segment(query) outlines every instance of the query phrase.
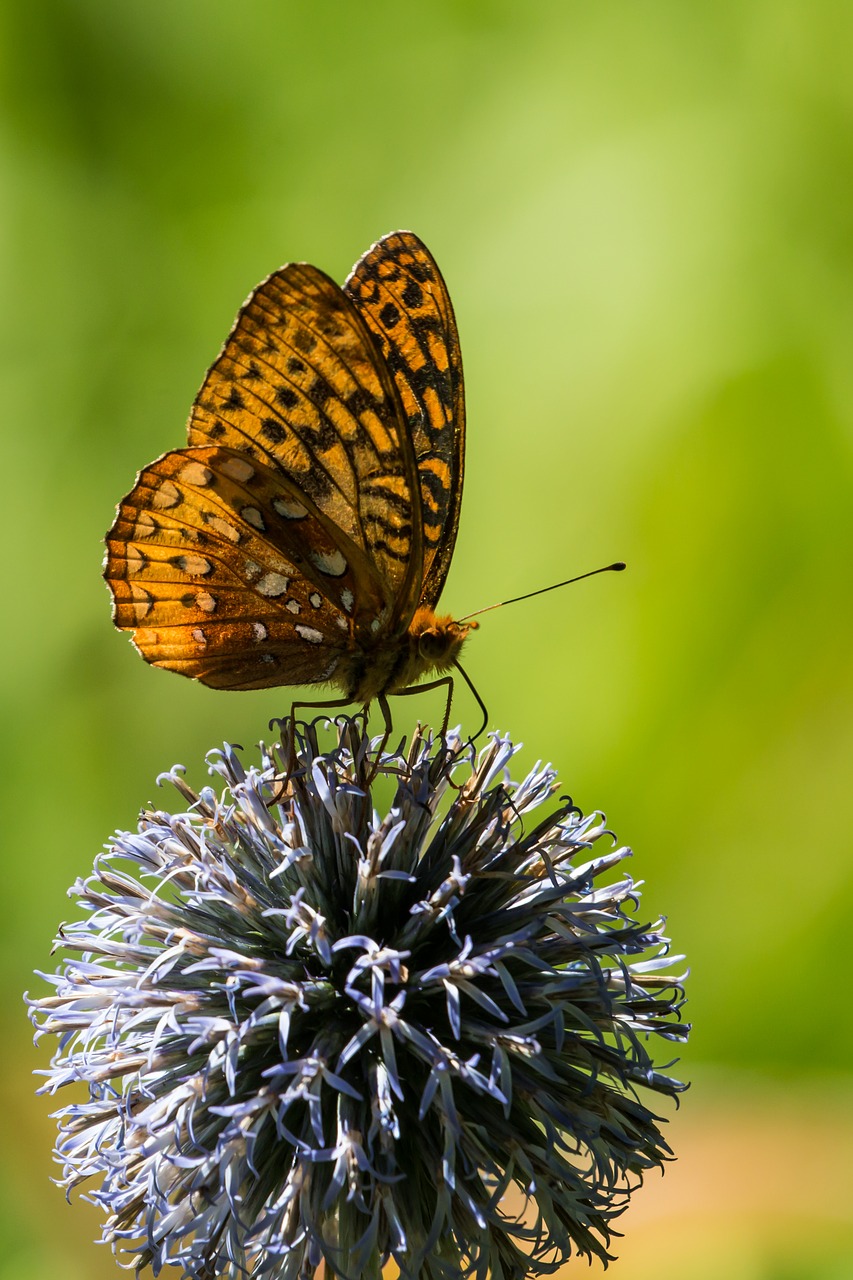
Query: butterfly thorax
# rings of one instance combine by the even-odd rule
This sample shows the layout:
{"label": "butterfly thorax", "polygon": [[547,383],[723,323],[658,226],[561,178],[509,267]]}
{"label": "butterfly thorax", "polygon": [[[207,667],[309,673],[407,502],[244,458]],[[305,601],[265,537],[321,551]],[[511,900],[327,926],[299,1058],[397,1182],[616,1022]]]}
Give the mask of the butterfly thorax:
{"label": "butterfly thorax", "polygon": [[378,641],[375,647],[357,651],[347,656],[339,665],[334,681],[352,701],[366,703],[381,694],[398,692],[411,686],[427,674],[442,674],[450,670],[458,659],[467,634],[478,624],[454,621],[450,615],[437,615],[431,608],[423,606],[417,610],[406,633],[393,639],[387,637]]}

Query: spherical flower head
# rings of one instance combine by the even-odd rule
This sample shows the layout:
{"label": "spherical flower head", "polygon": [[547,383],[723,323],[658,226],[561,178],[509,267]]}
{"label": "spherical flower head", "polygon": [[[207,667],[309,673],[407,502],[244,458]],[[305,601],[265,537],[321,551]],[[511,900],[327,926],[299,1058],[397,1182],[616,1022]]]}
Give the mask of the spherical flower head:
{"label": "spherical flower head", "polygon": [[[144,810],[136,832],[118,833],[88,879],[71,888],[85,914],[56,938],[68,956],[50,980],[56,993],[30,1001],[38,1036],[55,1033],[60,1040],[43,1092],[86,1081],[89,1100],[59,1110],[58,1155],[67,1189],[93,1178],[91,1197],[107,1213],[103,1236],[137,1268],[180,1267],[186,1277],[310,1277],[323,1258],[329,1275],[375,1277],[392,1256],[404,1277],[517,1277],[549,1273],[573,1253],[607,1257],[613,1222],[647,1169],[661,1165],[670,1152],[639,1090],[674,1096],[684,1086],[654,1067],[646,1045],[651,1035],[682,1041],[682,988],[660,927],[637,916],[639,895],[601,813],[584,816],[568,799],[557,800],[552,768],[539,766],[520,783],[510,780],[511,742],[495,735],[477,757],[455,737],[433,740],[418,731],[407,751],[381,755],[352,720],[340,719],[334,749],[321,750],[310,726],[286,746],[261,747],[260,767],[244,768],[231,746],[207,757],[221,787],[192,792],[176,769],[166,776],[187,803],[184,811]],[[394,796],[383,817],[373,807],[376,788]]]}

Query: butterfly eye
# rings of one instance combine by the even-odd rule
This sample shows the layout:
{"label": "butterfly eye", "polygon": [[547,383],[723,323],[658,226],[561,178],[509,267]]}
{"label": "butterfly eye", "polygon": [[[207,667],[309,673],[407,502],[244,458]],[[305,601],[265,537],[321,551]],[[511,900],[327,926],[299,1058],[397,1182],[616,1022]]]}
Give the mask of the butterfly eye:
{"label": "butterfly eye", "polygon": [[448,648],[448,638],[446,633],[433,630],[426,630],[419,635],[418,642],[418,652],[423,659],[433,662],[444,657]]}

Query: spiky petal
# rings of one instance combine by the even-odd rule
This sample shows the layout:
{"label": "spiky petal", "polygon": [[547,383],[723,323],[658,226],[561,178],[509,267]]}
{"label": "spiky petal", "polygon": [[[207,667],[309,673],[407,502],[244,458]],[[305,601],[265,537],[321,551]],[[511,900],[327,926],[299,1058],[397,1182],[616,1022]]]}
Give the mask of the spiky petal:
{"label": "spiky petal", "polygon": [[[187,803],[184,812],[144,811],[136,832],[119,832],[88,878],[72,887],[84,913],[56,938],[66,957],[51,981],[56,993],[30,1001],[37,1034],[60,1037],[44,1093],[85,1080],[90,1100],[60,1110],[57,1152],[68,1189],[94,1178],[92,1197],[106,1211],[104,1238],[158,1275],[169,1264],[196,1280],[247,1275],[285,1280],[311,1275],[322,1257],[332,1274],[373,1277],[392,1255],[405,1277],[517,1277],[547,1273],[574,1252],[607,1258],[611,1222],[647,1169],[661,1165],[670,1152],[638,1089],[673,1096],[684,1086],[655,1067],[645,1045],[649,1035],[683,1041],[682,990],[660,926],[636,916],[639,896],[600,812],[584,816],[567,800],[536,816],[557,790],[552,768],[539,766],[520,783],[510,781],[511,742],[496,735],[475,761],[456,738],[434,741],[418,733],[407,752],[382,757],[351,720],[342,719],[335,748],[322,752],[310,727],[297,739],[297,767],[286,782],[289,749],[263,748],[260,766],[246,769],[229,745],[207,759],[221,787],[191,791],[176,768],[167,776]],[[377,789],[393,796],[383,817],[372,806]]]}

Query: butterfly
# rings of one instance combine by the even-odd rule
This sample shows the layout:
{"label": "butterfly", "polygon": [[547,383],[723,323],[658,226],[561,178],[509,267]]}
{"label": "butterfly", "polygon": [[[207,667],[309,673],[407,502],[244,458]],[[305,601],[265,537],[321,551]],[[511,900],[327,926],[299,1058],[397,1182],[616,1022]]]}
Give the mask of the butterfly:
{"label": "butterfly", "polygon": [[114,623],[128,632],[144,660],[216,688],[232,690],[329,683],[344,695],[338,700],[302,705],[334,706],[378,700],[390,727],[386,695],[405,693],[425,674],[438,677],[423,687],[447,686],[449,716],[452,678],[464,641],[475,624],[434,612],[450,566],[458,526],[463,483],[465,428],[464,384],[456,323],[447,287],[431,254],[415,234],[403,230],[383,237],[360,258],[342,288],[316,266],[290,262],[261,282],[242,307],[220,354],[209,370],[189,414],[188,447],[168,452],[141,471],[107,535],[104,575],[112,593]]}

